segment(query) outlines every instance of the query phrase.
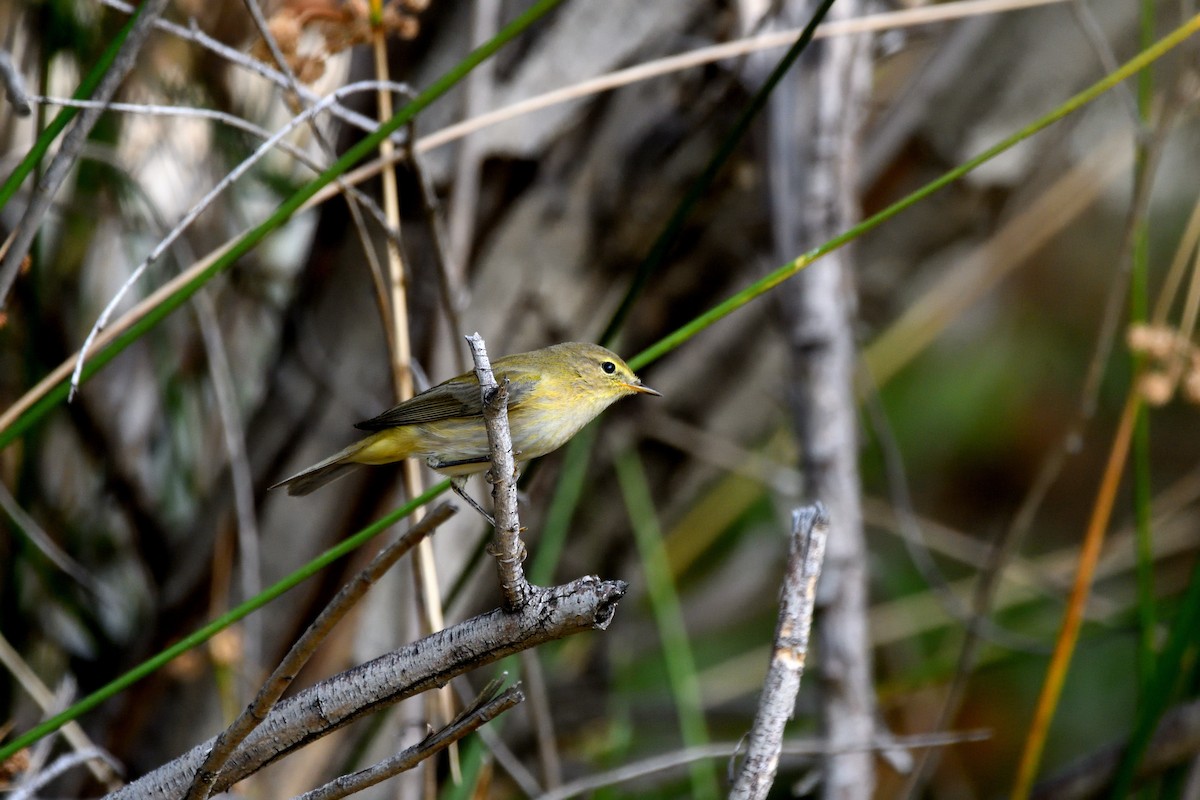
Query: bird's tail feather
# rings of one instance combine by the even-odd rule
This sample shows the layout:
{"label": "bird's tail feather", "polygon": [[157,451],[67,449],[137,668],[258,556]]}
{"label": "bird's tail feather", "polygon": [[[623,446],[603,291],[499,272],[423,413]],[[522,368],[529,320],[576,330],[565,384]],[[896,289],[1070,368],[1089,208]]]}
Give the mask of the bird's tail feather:
{"label": "bird's tail feather", "polygon": [[362,449],[365,440],[355,443],[335,454],[270,487],[271,490],[285,486],[289,495],[296,496],[306,495],[332,481],[342,477],[358,465],[349,460]]}

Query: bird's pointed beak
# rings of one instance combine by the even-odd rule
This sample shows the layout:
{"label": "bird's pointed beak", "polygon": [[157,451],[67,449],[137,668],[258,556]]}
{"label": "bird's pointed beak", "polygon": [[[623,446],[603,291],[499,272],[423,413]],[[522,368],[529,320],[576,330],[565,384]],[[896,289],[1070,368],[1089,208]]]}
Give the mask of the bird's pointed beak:
{"label": "bird's pointed beak", "polygon": [[634,392],[648,394],[661,397],[661,393],[643,384],[639,381],[624,384]]}

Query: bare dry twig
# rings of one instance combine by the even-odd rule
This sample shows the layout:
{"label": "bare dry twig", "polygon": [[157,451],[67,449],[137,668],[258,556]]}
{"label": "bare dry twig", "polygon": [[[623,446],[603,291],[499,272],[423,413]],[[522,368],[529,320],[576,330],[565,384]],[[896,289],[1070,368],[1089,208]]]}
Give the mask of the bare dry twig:
{"label": "bare dry twig", "polygon": [[824,558],[830,517],[820,502],[814,505],[795,510],[787,566],[781,591],[780,614],[775,636],[775,645],[755,720],[750,732],[747,752],[729,796],[738,800],[766,797],[774,781],[781,751],[785,724],[792,716],[807,656],[817,584]]}
{"label": "bare dry twig", "polygon": [[[31,95],[29,99],[35,104],[75,108],[99,108],[112,112],[135,114],[146,116],[209,120],[246,133],[263,142],[275,136],[272,132],[244,118],[231,113],[209,108],[124,102],[100,103],[95,101],[55,96]],[[385,232],[391,235],[383,211],[374,200],[344,178],[332,185],[339,191],[346,191],[367,210]],[[312,171],[315,176],[327,167],[307,154],[302,148],[287,140],[276,137],[275,142],[278,148]],[[328,107],[331,113],[339,105],[335,104]],[[6,251],[0,246],[0,257]],[[124,169],[117,161],[114,166]],[[168,230],[168,226],[163,225],[163,231]]]}
{"label": "bare dry twig", "polygon": [[[309,103],[316,103],[322,100],[321,96],[299,83],[292,84],[284,74],[258,59],[225,44],[204,33],[192,19],[190,28],[160,19],[153,22],[156,29],[170,33],[184,41],[192,42],[227,61],[257,75],[287,91],[292,91]],[[330,113],[345,122],[367,133],[374,131],[378,124],[369,117],[350,109],[338,102],[330,106]],[[128,14],[133,13],[135,7],[120,0],[99,0],[101,4]],[[404,135],[398,132],[391,135],[394,140],[402,141]]]}
{"label": "bare dry twig", "polygon": [[100,581],[56,542],[52,536],[31,516],[23,509],[4,483],[0,482],[0,510],[6,514],[17,530],[23,533],[29,543],[60,570],[74,580],[98,602],[112,602],[112,593],[107,592]]}
{"label": "bare dry twig", "polygon": [[89,747],[78,751],[62,755],[47,767],[13,790],[8,797],[12,800],[35,800],[42,788],[66,772],[80,765],[86,765],[91,769],[100,764],[111,775],[120,770],[121,766],[107,751],[97,747]]}
{"label": "bare dry twig", "polygon": [[[254,499],[253,482],[245,436],[245,426],[238,405],[234,374],[210,289],[206,288],[196,293],[194,309],[208,363],[212,388],[228,459],[230,482],[233,490],[235,511],[237,522],[236,537],[241,577],[241,589],[244,597],[254,597],[261,591],[261,557],[259,547],[260,538]],[[243,674],[258,676],[263,668],[261,648],[261,617],[253,616],[243,622],[244,644],[242,659]]]}
{"label": "bare dry twig", "polygon": [[[52,714],[56,703],[54,692],[42,682],[34,670],[21,656],[0,631],[0,662],[41,709],[48,714]],[[97,748],[76,720],[65,724],[60,734],[76,753],[93,751]],[[87,760],[88,768],[96,779],[109,789],[115,789],[120,786],[119,767],[114,769],[105,758]],[[0,727],[0,735],[5,734],[4,730]]]}
{"label": "bare dry twig", "polygon": [[[547,791],[502,737],[497,729],[484,727],[479,729],[479,738],[494,764],[494,768],[507,774],[519,792],[528,797],[540,798]],[[465,681],[458,682],[457,693],[460,703],[467,707],[471,705],[470,690]],[[528,675],[522,682],[523,691],[528,691]],[[508,672],[502,672],[501,676],[506,679]]]}
{"label": "bare dry twig", "polygon": [[[459,310],[466,292],[463,263],[452,253],[435,186],[429,172],[425,167],[422,155],[418,153],[413,145],[416,139],[415,130],[410,129],[409,139],[404,150],[410,169],[421,195],[422,209],[433,246],[438,282],[439,293],[446,327],[453,333],[463,330]],[[460,348],[453,348],[455,371],[461,373],[468,369]],[[474,70],[468,79],[475,74]]]}
{"label": "bare dry twig", "polygon": [[[213,792],[222,792],[269,763],[368,714],[439,686],[470,670],[493,663],[510,654],[574,634],[607,627],[628,585],[622,581],[606,581],[590,576],[553,588],[533,588],[527,603],[515,612],[496,609],[440,631],[330,678],[277,704],[237,749],[213,785]],[[151,796],[179,796],[185,793],[195,773],[211,749],[214,740],[210,740],[107,797],[111,800],[130,800]]]}
{"label": "bare dry twig", "polygon": [[86,358],[98,336],[105,328],[120,302],[149,266],[156,261],[219,196],[268,153],[292,130],[339,101],[340,97],[354,92],[377,87],[377,81],[362,81],[345,86],[311,107],[296,115],[270,138],[264,142],[249,156],[230,171],[192,207],[139,265],[109,302],[93,326],[79,351],[71,381],[71,388],[69,397],[73,398],[79,387]]}
{"label": "bare dry twig", "polygon": [[563,782],[561,761],[558,751],[555,730],[553,710],[544,669],[537,653],[530,651],[525,651],[520,655],[522,672],[528,691],[529,704],[527,708],[540,762],[542,783],[549,789],[558,788]]}
{"label": "bare dry twig", "polygon": [[524,696],[518,685],[497,694],[487,688],[472,707],[466,710],[443,728],[431,734],[417,744],[368,768],[339,778],[300,796],[295,800],[339,800],[412,768],[424,760],[440,752],[524,700]]}
{"label": "bare dry twig", "polygon": [[0,47],[0,82],[4,86],[8,100],[16,115],[20,117],[27,117],[31,115],[32,109],[21,75],[12,62],[10,53]]}
{"label": "bare dry twig", "polygon": [[379,552],[371,562],[335,596],[292,647],[264,684],[255,699],[231,725],[217,737],[202,763],[195,773],[187,794],[187,800],[205,800],[217,780],[219,772],[238,746],[259,725],[324,639],[336,624],[384,573],[419,542],[423,540],[455,512],[454,506],[443,503],[403,536]]}
{"label": "bare dry twig", "polygon": [[521,529],[517,511],[516,480],[518,476],[508,422],[507,405],[507,378],[504,385],[498,385],[493,373],[482,338],[477,333],[466,337],[471,350],[482,393],[484,422],[486,427],[491,451],[491,467],[487,475],[492,487],[495,521],[495,536],[489,552],[496,558],[505,610],[516,611],[523,607],[533,591],[524,574],[522,564],[527,552],[520,537]]}
{"label": "bare dry twig", "polygon": [[[505,121],[559,104],[581,99],[650,79],[770,49],[785,47],[793,43],[802,30],[796,27],[735,40],[653,60],[530,97],[448,126],[422,138],[417,144],[417,150],[421,152],[439,147]],[[1020,10],[1063,2],[1067,0],[957,0],[949,2],[828,21],[817,27],[814,38],[846,37],[866,33],[939,23],[957,19]],[[110,3],[120,0],[104,0]]]}

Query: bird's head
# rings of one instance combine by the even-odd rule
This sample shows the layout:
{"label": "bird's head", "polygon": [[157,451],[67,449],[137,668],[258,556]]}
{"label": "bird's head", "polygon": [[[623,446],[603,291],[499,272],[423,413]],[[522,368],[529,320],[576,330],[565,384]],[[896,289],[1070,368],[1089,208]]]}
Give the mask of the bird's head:
{"label": "bird's head", "polygon": [[624,396],[639,393],[661,396],[659,392],[643,384],[624,361],[613,352],[597,344],[569,342],[549,348],[562,358],[563,364],[573,375],[573,382],[579,392],[586,393],[591,400],[605,406]]}

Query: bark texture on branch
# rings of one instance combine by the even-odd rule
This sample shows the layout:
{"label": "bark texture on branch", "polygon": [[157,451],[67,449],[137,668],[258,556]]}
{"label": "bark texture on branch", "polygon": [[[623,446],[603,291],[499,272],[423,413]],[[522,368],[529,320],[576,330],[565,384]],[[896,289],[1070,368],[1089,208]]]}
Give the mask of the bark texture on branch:
{"label": "bark texture on branch", "polygon": [[476,333],[466,337],[471,350],[482,398],[483,418],[489,442],[491,465],[487,474],[492,490],[495,531],[490,553],[496,560],[505,610],[514,611],[520,609],[532,597],[532,590],[521,567],[527,551],[520,537],[521,528],[517,507],[517,470],[507,413],[508,381],[499,385],[493,373],[483,339]]}
{"label": "bark texture on branch", "polygon": [[[856,348],[852,324],[857,312],[852,277],[853,247],[845,247],[827,256],[781,288],[780,297],[794,368],[793,396],[807,496],[824,501],[832,519],[821,596],[820,639],[823,724],[832,748],[873,739],[875,706],[867,623],[866,552],[863,534],[858,456],[857,403],[855,393]],[[769,110],[769,150],[772,221],[778,257],[785,261],[849,228],[858,220],[859,142],[870,84],[869,37],[861,36],[818,41],[774,94]],[[826,763],[824,796],[833,800],[869,800],[874,788],[873,755],[854,751],[830,756]],[[784,4],[779,25],[803,25],[815,4],[795,0]],[[856,16],[864,10],[860,0],[840,0],[830,10],[828,21]]]}
{"label": "bark texture on branch", "polygon": [[458,741],[524,700],[524,694],[517,686],[512,688],[462,714],[446,726],[426,737],[418,743],[368,768],[340,777],[295,799],[297,800],[337,800],[357,793],[408,770]]}
{"label": "bark texture on branch", "polygon": [[760,800],[767,797],[777,772],[786,724],[792,717],[807,657],[817,584],[824,559],[829,519],[822,504],[795,510],[787,566],[781,591],[779,619],[775,635],[773,652],[754,724],[750,732],[746,755],[730,793],[731,800]]}
{"label": "bark texture on branch", "polygon": [[[371,712],[442,685],[454,677],[518,651],[582,631],[606,628],[627,586],[623,581],[603,581],[595,577],[586,577],[561,586],[534,590],[528,603],[517,613],[495,610],[443,630],[337,675],[281,702],[237,750],[212,788],[220,793],[267,764]],[[151,797],[178,797],[185,794],[194,774],[214,741],[210,740],[107,797],[115,800]]]}

